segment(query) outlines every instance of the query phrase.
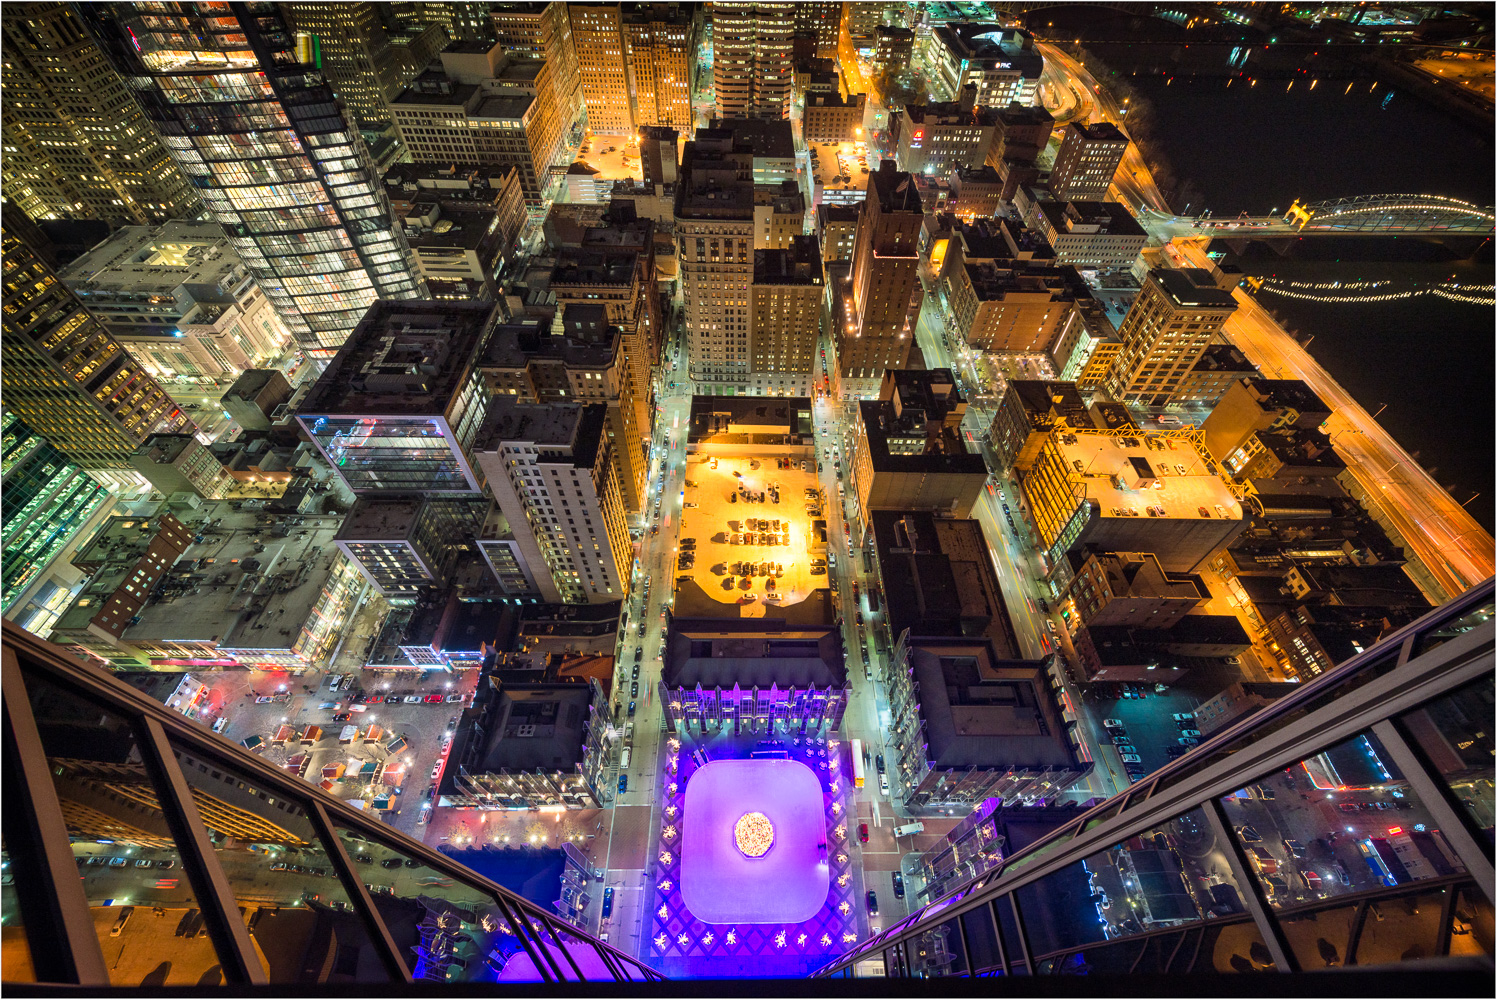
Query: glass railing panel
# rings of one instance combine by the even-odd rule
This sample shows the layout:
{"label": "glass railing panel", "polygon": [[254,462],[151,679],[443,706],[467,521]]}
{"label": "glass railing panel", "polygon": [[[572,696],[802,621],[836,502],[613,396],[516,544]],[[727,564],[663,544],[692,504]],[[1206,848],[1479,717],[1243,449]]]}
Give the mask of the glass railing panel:
{"label": "glass railing panel", "polygon": [[1225,846],[1217,842],[1201,809],[1195,809],[1169,822],[1141,832],[1016,891],[1033,955],[1040,957],[1055,952],[1243,912],[1241,892],[1226,862]]}
{"label": "glass railing panel", "polygon": [[1233,923],[1207,924],[1192,954],[1179,954],[1171,964],[1171,971],[1183,973],[1274,972],[1278,970],[1256,924],[1249,919]]}
{"label": "glass railing panel", "polygon": [[205,927],[161,805],[161,790],[146,768],[139,734],[131,720],[92,702],[36,673],[25,677],[29,699],[91,913],[113,986],[216,986],[223,982],[220,959]]}
{"label": "glass railing panel", "polygon": [[342,883],[306,812],[305,799],[259,780],[216,759],[175,748],[176,757],[251,936],[255,952],[271,984],[349,984],[389,982],[382,952],[373,943],[346,887]]}
{"label": "glass railing panel", "polygon": [[1451,693],[1403,715],[1399,719],[1411,741],[1420,747],[1429,762],[1464,810],[1468,820],[1483,842],[1489,846],[1493,843],[1494,815],[1497,811],[1497,790],[1494,786],[1494,756],[1497,752],[1493,721],[1497,714],[1493,675],[1488,674]]}
{"label": "glass railing panel", "polygon": [[1431,626],[1420,634],[1416,640],[1411,654],[1411,659],[1429,651],[1493,618],[1494,612],[1494,601],[1489,598],[1455,617]]}
{"label": "glass railing panel", "polygon": [[908,948],[910,955],[910,973],[913,978],[936,978],[967,975],[968,969],[963,952],[957,918],[953,918],[925,930],[909,939]]}
{"label": "glass railing panel", "polygon": [[1287,768],[1250,783],[1222,799],[1229,824],[1267,898],[1276,909],[1376,888],[1393,886],[1466,871],[1434,821],[1372,732],[1350,738]]}
{"label": "glass railing panel", "polygon": [[1302,971],[1314,971],[1343,966],[1345,962],[1356,906],[1350,904],[1343,906],[1332,906],[1321,910],[1297,913],[1283,917],[1279,921],[1284,938]]}
{"label": "glass railing panel", "polygon": [[[37,981],[29,944],[14,885],[16,874],[9,853],[0,844],[0,975],[5,983],[29,983]],[[83,862],[80,858],[79,869],[81,878]]]}
{"label": "glass railing panel", "polygon": [[[1208,751],[1204,746],[1199,757],[1194,752],[1185,759],[1186,765],[1175,764],[1167,768],[1154,787],[1154,793],[1161,792],[1190,776],[1199,774],[1245,748],[1285,728],[1296,724],[1313,713],[1395,669],[1399,658],[1399,649],[1391,649],[1379,657],[1370,659],[1353,673],[1314,695],[1310,695],[1304,703],[1276,710],[1275,705],[1261,711],[1264,717],[1249,729],[1222,747]],[[1294,699],[1297,693],[1287,696]]]}
{"label": "glass railing panel", "polygon": [[1494,952],[1494,913],[1493,906],[1478,888],[1461,888],[1451,915],[1449,954],[1453,956],[1483,956],[1490,959]]}
{"label": "glass railing panel", "polygon": [[1413,893],[1369,903],[1356,946],[1354,964],[1361,966],[1390,964],[1434,957],[1439,954],[1442,918],[1447,897],[1456,890],[1450,886],[1425,892]]}
{"label": "glass railing panel", "polygon": [[503,918],[490,893],[436,870],[362,832],[335,825],[336,833],[360,880],[369,886],[374,905],[417,983],[495,982],[505,959]]}
{"label": "glass railing panel", "polygon": [[1011,971],[1017,974],[1023,974],[1023,947],[1015,914],[1013,896],[1002,897],[994,901],[993,906],[997,914],[1001,938]]}
{"label": "glass railing panel", "polygon": [[999,949],[997,929],[991,917],[989,907],[983,906],[963,914],[960,919],[965,932],[972,963],[971,975],[976,976],[1003,975],[1004,965]]}

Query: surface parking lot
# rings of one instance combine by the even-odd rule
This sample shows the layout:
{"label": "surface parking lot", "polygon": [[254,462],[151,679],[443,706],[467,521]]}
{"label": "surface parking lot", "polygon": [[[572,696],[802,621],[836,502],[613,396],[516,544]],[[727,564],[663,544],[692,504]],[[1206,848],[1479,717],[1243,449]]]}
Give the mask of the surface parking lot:
{"label": "surface parking lot", "polygon": [[[813,540],[813,518],[806,508],[814,503],[804,492],[817,486],[813,458],[804,459],[811,471],[800,469],[801,458],[790,459],[786,469],[773,457],[763,459],[694,457],[688,466],[686,502],[697,506],[683,508],[680,539],[695,539],[695,558],[689,568],[677,570],[679,575],[689,575],[707,593],[726,603],[741,603],[745,617],[764,616],[766,604],[793,604],[805,599],[812,590],[829,586],[823,562],[821,572],[813,572],[812,560],[825,558],[824,543]],[[754,497],[763,494],[763,502],[744,498],[743,491]],[[775,575],[764,572],[766,563],[774,563]],[[771,488],[778,491],[778,504]]]}

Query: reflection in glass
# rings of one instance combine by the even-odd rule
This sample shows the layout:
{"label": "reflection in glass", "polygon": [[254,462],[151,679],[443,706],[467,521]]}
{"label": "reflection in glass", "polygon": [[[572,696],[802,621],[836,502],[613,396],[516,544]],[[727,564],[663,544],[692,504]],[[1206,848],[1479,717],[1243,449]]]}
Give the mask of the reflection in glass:
{"label": "reflection in glass", "polygon": [[1442,915],[1447,896],[1455,890],[1445,888],[1426,893],[1413,893],[1368,904],[1356,947],[1355,964],[1362,965],[1386,964],[1428,958],[1438,955]]}
{"label": "reflection in glass", "polygon": [[1289,768],[1251,784],[1222,799],[1230,824],[1265,895],[1276,909],[1324,898],[1417,881],[1465,871],[1436,824],[1374,735],[1366,732],[1327,749]]}
{"label": "reflection in glass", "polygon": [[134,728],[124,717],[97,707],[35,674],[25,677],[31,706],[91,910],[94,928],[105,954],[112,986],[215,986],[223,981],[218,955],[206,932],[189,884],[181,872],[176,846],[161,808],[159,790],[147,772]]}
{"label": "reflection in glass", "polygon": [[1494,755],[1497,751],[1497,743],[1493,737],[1493,720],[1497,715],[1493,676],[1490,674],[1399,718],[1411,740],[1422,749],[1427,759],[1464,809],[1469,819],[1488,844],[1492,843],[1497,797],[1494,793]]}
{"label": "reflection in glass", "polygon": [[1454,637],[1472,629],[1492,618],[1494,613],[1494,603],[1489,600],[1471,609],[1459,617],[1439,624],[1422,634],[1416,642],[1411,658],[1416,657],[1435,648]]}
{"label": "reflection in glass", "polygon": [[372,943],[303,807],[303,800],[288,800],[220,762],[174,751],[254,944],[256,954],[271,983],[381,983],[390,979],[381,955]]}
{"label": "reflection in glass", "polygon": [[3,980],[7,983],[23,983],[36,982],[29,944],[14,888],[15,874],[9,855],[0,841],[0,967],[3,971]]}
{"label": "reflection in glass", "polygon": [[1468,955],[1489,957],[1493,954],[1494,942],[1494,913],[1492,905],[1478,889],[1467,888],[1460,891],[1451,915],[1449,954],[1453,956]]}
{"label": "reflection in glass", "polygon": [[1302,971],[1311,971],[1345,965],[1353,918],[1357,909],[1354,904],[1305,913],[1298,913],[1280,918],[1282,933]]}

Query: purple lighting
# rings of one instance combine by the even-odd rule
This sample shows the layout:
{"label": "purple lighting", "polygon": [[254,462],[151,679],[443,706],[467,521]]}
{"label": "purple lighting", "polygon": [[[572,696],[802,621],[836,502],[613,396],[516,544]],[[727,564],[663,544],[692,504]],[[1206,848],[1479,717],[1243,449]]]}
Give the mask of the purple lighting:
{"label": "purple lighting", "polygon": [[[827,903],[830,873],[820,849],[827,839],[822,787],[816,775],[804,764],[791,760],[715,760],[695,771],[686,787],[683,806],[680,882],[683,901],[694,917],[707,924],[794,924],[813,918]],[[773,827],[773,849],[759,857],[747,857],[738,847],[734,831],[741,817],[753,812],[762,813]]]}

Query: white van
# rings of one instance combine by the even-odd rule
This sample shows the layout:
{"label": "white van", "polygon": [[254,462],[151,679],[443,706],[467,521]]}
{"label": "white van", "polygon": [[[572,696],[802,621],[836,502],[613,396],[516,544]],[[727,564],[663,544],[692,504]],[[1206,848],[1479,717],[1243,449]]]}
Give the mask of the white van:
{"label": "white van", "polygon": [[632,748],[625,746],[620,758],[620,771],[626,771],[629,766]]}
{"label": "white van", "polygon": [[879,773],[879,779],[880,793],[885,796],[889,796],[890,792],[889,784],[885,773]]}

